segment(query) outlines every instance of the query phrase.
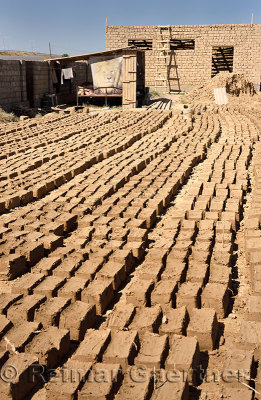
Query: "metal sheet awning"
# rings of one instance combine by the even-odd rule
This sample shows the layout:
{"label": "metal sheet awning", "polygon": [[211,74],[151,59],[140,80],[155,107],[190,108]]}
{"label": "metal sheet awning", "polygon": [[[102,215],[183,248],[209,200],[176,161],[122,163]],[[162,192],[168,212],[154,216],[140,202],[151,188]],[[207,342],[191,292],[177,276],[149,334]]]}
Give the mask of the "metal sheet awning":
{"label": "metal sheet awning", "polygon": [[121,48],[110,50],[92,53],[85,54],[73,56],[65,57],[59,57],[48,59],[45,61],[56,62],[65,63],[78,61],[87,60],[91,57],[112,55],[121,53],[125,50],[131,50],[134,52],[141,51],[143,50],[135,49],[132,47],[124,47],[126,48]]}

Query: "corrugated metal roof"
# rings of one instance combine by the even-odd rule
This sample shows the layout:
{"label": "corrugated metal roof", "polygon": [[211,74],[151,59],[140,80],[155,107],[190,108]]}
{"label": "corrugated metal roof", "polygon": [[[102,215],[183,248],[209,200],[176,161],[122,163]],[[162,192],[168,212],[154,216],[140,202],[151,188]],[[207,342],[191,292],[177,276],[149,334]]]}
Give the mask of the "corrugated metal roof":
{"label": "corrugated metal roof", "polygon": [[142,50],[131,47],[126,47],[122,48],[119,48],[111,50],[104,51],[86,54],[79,55],[66,57],[59,57],[45,60],[48,61],[57,61],[65,63],[68,62],[85,60],[91,57],[96,56],[103,56],[120,53],[125,50],[132,50],[136,52],[139,51],[141,52]]}

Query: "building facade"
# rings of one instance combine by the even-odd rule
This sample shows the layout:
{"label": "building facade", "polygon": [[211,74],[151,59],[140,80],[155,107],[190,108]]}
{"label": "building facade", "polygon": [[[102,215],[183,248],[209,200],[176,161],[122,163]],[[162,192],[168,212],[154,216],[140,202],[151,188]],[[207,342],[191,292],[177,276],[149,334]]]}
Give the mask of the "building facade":
{"label": "building facade", "polygon": [[260,90],[261,62],[261,25],[239,24],[241,25],[212,25],[186,26],[182,25],[166,27],[154,26],[106,26],[106,50],[129,46],[134,46],[145,51],[146,87],[164,89],[165,84],[164,79],[166,61],[161,50],[165,39],[169,52],[168,79],[172,90],[189,90],[204,83],[220,71],[227,71],[245,74]]}

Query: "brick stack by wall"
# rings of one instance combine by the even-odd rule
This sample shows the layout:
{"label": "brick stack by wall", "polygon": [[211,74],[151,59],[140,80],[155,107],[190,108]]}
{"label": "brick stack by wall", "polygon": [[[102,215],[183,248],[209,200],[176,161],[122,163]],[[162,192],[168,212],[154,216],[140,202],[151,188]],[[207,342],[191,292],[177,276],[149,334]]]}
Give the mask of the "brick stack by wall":
{"label": "brick stack by wall", "polygon": [[[191,39],[195,40],[195,50],[176,50],[175,53],[177,68],[181,89],[188,90],[205,82],[211,77],[212,57],[212,48],[219,46],[234,46],[234,55],[233,72],[238,73],[243,73],[257,85],[260,85],[261,65],[261,25],[240,24],[240,25],[194,25],[187,26],[183,25],[175,26],[171,26],[171,39]],[[142,39],[152,40],[152,50],[146,50],[146,85],[152,88],[155,84],[156,43],[158,31],[158,26],[106,26],[106,50],[111,50],[117,48],[128,46],[128,40],[131,39],[135,40]]]}

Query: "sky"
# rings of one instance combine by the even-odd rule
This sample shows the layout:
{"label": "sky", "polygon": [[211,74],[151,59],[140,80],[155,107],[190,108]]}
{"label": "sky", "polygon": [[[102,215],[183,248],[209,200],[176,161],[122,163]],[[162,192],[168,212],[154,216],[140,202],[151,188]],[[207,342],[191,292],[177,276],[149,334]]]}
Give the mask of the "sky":
{"label": "sky", "polygon": [[251,14],[254,13],[254,23],[261,23],[261,0],[136,0],[23,0],[0,0],[0,49],[11,50],[31,51],[49,53],[49,41],[51,44],[52,54],[59,54],[67,53],[71,55],[105,50],[105,20],[107,15],[109,25],[188,25],[221,24],[243,24],[251,22]]}

